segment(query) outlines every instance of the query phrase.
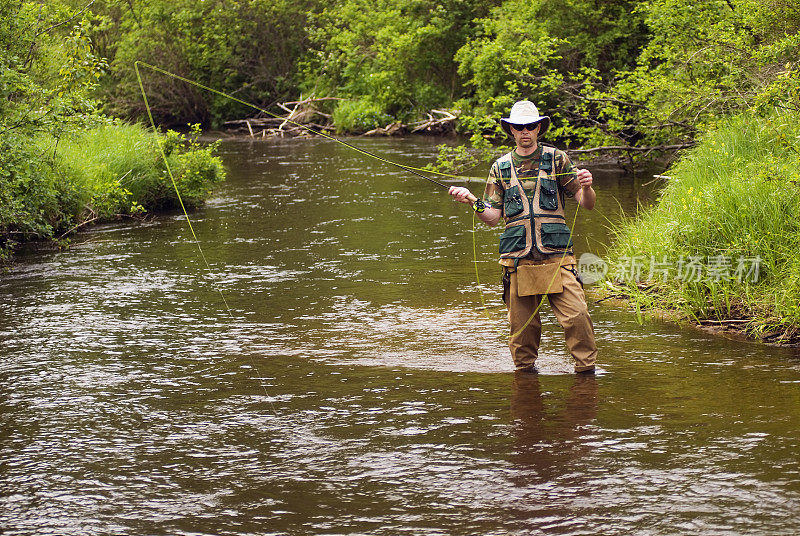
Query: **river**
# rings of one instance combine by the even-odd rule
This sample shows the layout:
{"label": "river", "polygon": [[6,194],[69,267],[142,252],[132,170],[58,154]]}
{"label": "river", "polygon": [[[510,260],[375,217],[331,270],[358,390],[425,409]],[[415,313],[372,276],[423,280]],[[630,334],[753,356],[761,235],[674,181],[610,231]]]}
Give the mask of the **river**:
{"label": "river", "polygon": [[[603,371],[595,376],[574,376],[560,329],[546,307],[539,375],[514,376],[508,354],[496,259],[497,229],[474,228],[470,208],[453,202],[439,187],[326,140],[226,140],[221,148],[230,178],[207,205],[190,214],[208,269],[181,214],[162,215],[144,223],[103,224],[78,237],[69,251],[31,251],[21,254],[11,272],[0,276],[0,529],[3,535],[288,535],[750,534],[794,534],[800,524],[800,357],[796,351],[730,340],[656,320],[640,320],[628,309],[590,299]],[[654,196],[651,176],[633,177],[596,169],[597,208],[576,215],[576,253],[604,254],[614,222]],[[359,139],[354,142],[388,159],[420,166],[434,159],[436,139]]]}

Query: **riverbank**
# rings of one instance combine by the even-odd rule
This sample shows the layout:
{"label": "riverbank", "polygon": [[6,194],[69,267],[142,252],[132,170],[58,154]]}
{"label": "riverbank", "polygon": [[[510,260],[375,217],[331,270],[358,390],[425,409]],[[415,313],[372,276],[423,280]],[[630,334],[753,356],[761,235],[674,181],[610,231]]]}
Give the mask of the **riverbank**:
{"label": "riverbank", "polygon": [[[188,207],[198,205],[208,196],[213,186],[226,178],[221,158],[216,156],[217,144],[201,145],[198,139],[200,132],[197,126],[187,135],[171,131],[160,137],[140,125],[112,122],[58,138],[51,136],[15,139],[7,138],[3,141],[5,173],[0,176],[0,260],[7,260],[19,244],[36,240],[52,240],[64,246],[69,235],[88,225],[126,217],[140,217],[149,212],[179,206],[181,200]],[[162,148],[181,197],[179,201],[162,155]]]}
{"label": "riverbank", "polygon": [[659,200],[622,224],[615,234],[615,243],[609,255],[610,269],[606,292],[625,299],[640,312],[668,311],[678,319],[692,322],[708,330],[734,332],[775,344],[800,344],[800,217],[800,154],[798,118],[796,113],[774,112],[765,117],[750,113],[723,121],[666,173],[669,178]]}

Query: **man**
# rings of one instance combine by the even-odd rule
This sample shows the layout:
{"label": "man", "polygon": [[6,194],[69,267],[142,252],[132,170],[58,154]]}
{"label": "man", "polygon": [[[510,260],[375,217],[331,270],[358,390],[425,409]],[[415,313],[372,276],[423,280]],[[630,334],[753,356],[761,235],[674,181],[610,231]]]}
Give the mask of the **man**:
{"label": "man", "polygon": [[597,352],[592,322],[589,315],[584,294],[576,272],[570,230],[565,221],[564,196],[573,197],[582,208],[590,210],[595,206],[596,195],[592,187],[592,174],[587,170],[574,168],[565,152],[538,144],[538,137],[545,133],[550,124],[549,116],[540,116],[536,106],[529,101],[519,101],[513,105],[509,118],[501,118],[501,127],[516,141],[516,149],[493,162],[483,200],[479,200],[465,187],[451,187],[449,193],[459,202],[472,204],[480,220],[493,227],[503,218],[507,226],[500,238],[500,263],[503,267],[503,298],[507,306],[511,334],[509,346],[516,370],[534,372],[541,336],[540,306],[543,295],[547,296],[554,314],[564,330],[567,345],[574,359],[576,373],[594,373]]}

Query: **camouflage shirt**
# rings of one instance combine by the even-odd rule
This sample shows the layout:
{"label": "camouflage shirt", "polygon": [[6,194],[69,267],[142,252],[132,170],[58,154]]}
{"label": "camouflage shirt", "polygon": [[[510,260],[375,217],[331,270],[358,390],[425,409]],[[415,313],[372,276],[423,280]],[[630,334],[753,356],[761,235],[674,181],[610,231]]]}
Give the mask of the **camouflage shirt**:
{"label": "camouflage shirt", "polygon": [[[533,197],[543,147],[539,145],[534,153],[526,157],[521,157],[513,150],[512,155],[512,162],[521,185],[529,198]],[[581,188],[576,176],[575,167],[565,152],[556,149],[554,156],[554,171],[561,194],[571,197]],[[497,173],[496,166],[492,165],[485,189],[483,200],[493,207],[502,207],[504,191],[511,180],[507,178],[503,179]],[[538,261],[547,259],[551,257],[538,252],[534,249],[526,258]]]}

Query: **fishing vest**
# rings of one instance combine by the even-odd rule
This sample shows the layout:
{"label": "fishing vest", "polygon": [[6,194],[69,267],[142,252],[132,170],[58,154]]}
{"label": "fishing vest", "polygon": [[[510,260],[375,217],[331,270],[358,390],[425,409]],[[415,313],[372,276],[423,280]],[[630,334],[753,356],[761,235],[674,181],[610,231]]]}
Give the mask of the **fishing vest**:
{"label": "fishing vest", "polygon": [[500,158],[492,165],[497,166],[496,172],[504,186],[502,213],[505,223],[505,229],[500,238],[499,250],[501,259],[512,259],[516,261],[528,255],[534,247],[540,253],[550,255],[560,254],[572,255],[571,229],[566,225],[563,204],[563,195],[559,189],[555,171],[554,158],[555,148],[542,145],[542,153],[537,177],[529,178],[536,182],[532,192],[526,194],[517,176],[510,152]]}

